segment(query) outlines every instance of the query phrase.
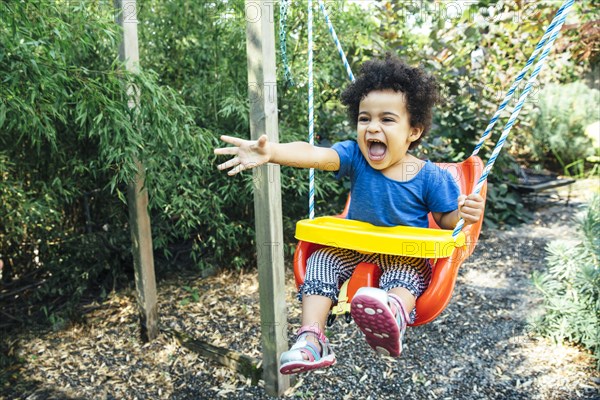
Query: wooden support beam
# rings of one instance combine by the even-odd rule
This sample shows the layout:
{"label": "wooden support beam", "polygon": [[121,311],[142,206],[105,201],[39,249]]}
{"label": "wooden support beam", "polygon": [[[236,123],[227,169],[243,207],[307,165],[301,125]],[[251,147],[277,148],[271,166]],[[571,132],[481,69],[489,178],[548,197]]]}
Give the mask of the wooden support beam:
{"label": "wooden support beam", "polygon": [[[129,217],[132,239],[132,247],[137,295],[138,300],[142,339],[148,341],[155,339],[159,334],[158,325],[157,298],[150,219],[148,211],[148,194],[145,184],[145,170],[141,162],[137,161],[137,173],[133,182],[128,183],[128,199]],[[136,0],[114,0],[117,14],[117,22],[123,29],[123,39],[119,52],[119,59],[125,62],[126,69],[135,73],[139,72],[139,57],[137,27],[137,7]],[[134,109],[139,102],[139,96],[133,87],[128,87],[127,91],[130,96],[129,107]]]}
{"label": "wooden support beam", "polygon": [[[285,295],[280,172],[279,166],[270,164],[253,169],[255,221],[261,319],[261,334],[263,349],[263,376],[267,393],[274,396],[280,396],[290,385],[289,377],[279,374],[279,355],[287,349],[287,311]],[[278,142],[278,115],[276,83],[276,60],[274,26],[273,4],[272,0],[262,1],[246,0],[245,6],[249,96],[250,102],[250,124],[251,136],[254,140],[265,133],[271,142]]]}

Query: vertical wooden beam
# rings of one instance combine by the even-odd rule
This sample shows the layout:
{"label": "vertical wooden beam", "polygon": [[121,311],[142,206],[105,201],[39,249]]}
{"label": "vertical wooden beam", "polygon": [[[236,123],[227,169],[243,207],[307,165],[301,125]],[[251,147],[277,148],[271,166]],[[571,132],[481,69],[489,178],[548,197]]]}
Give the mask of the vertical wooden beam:
{"label": "vertical wooden beam", "polygon": [[[287,311],[285,299],[285,287],[282,224],[280,170],[278,165],[269,164],[253,169],[254,190],[255,224],[261,317],[261,330],[263,350],[263,377],[267,393],[274,396],[280,396],[290,385],[289,377],[279,374],[279,355],[287,349]],[[278,142],[278,116],[276,84],[276,60],[274,26],[273,1],[245,0],[245,11],[247,34],[248,83],[250,104],[250,120],[251,138],[256,139],[265,133],[271,142]]]}
{"label": "vertical wooden beam", "polygon": [[[140,161],[136,159],[137,173],[133,182],[128,183],[128,199],[129,217],[132,239],[132,247],[137,295],[141,326],[142,340],[149,341],[155,339],[158,335],[158,323],[157,298],[150,219],[148,212],[148,194],[145,184],[145,172],[144,167]],[[119,52],[119,59],[125,62],[127,70],[135,73],[139,72],[139,57],[137,27],[137,7],[136,0],[115,0],[115,6],[117,13],[117,22],[123,29],[123,39]],[[135,108],[139,101],[139,95],[135,93],[135,88],[129,86],[127,90],[130,97],[129,108]]]}

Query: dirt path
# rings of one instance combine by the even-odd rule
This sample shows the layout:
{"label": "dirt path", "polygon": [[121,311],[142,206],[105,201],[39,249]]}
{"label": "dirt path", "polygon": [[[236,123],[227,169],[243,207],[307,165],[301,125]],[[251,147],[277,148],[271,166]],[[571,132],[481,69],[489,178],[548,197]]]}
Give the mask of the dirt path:
{"label": "dirt path", "polygon": [[[441,316],[432,323],[408,330],[403,356],[398,359],[379,357],[370,349],[353,323],[336,322],[329,334],[339,361],[333,368],[301,375],[285,397],[293,399],[393,399],[408,396],[419,399],[600,399],[600,376],[588,354],[574,346],[556,345],[531,335],[530,321],[540,301],[531,283],[531,271],[542,269],[545,245],[550,240],[572,234],[572,215],[577,212],[577,202],[567,206],[562,202],[537,210],[535,222],[509,231],[486,230],[475,253],[462,268],[451,303]],[[86,322],[58,332],[26,333],[10,339],[10,352],[21,360],[0,373],[0,399],[204,399],[215,398],[238,399],[268,399],[261,386],[252,386],[249,380],[211,362],[180,346],[170,332],[180,330],[193,337],[238,350],[260,359],[259,316],[256,274],[236,273],[207,279],[186,278],[160,283],[161,337],[146,345],[139,342],[134,300],[130,292],[117,294],[85,318]],[[295,291],[290,270],[287,286],[290,330],[298,328],[300,305],[293,299]]]}

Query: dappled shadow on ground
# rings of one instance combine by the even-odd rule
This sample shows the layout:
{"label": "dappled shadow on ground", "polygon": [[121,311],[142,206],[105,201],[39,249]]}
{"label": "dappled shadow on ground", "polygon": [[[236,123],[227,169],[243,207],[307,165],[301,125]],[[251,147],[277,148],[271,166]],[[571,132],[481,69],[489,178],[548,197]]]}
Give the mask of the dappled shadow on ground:
{"label": "dappled shadow on ground", "polygon": [[[536,211],[536,220],[527,226],[504,231],[485,230],[475,253],[461,269],[452,301],[440,317],[431,323],[408,330],[403,355],[397,359],[379,356],[370,349],[354,323],[336,322],[328,332],[339,362],[329,369],[300,375],[285,397],[293,399],[380,399],[404,396],[417,399],[594,399],[600,396],[600,388],[594,380],[598,375],[588,354],[576,347],[554,345],[531,334],[530,317],[536,310],[539,300],[530,282],[530,273],[543,265],[545,243],[555,237],[568,235],[570,220],[577,208],[560,204]],[[4,368],[0,399],[79,398],[110,399],[204,399],[209,398],[244,399],[269,399],[262,386],[252,386],[250,380],[192,352],[179,344],[173,332],[184,332],[190,337],[239,351],[253,357],[261,357],[257,274],[253,273],[229,273],[206,279],[190,276],[159,283],[160,337],[152,343],[141,344],[134,298],[131,292],[118,293],[85,317],[82,322],[57,332],[23,332],[11,339],[12,357],[21,364]],[[289,338],[300,322],[300,304],[296,301],[292,274],[289,270],[286,290],[289,308]]]}
{"label": "dappled shadow on ground", "polygon": [[29,389],[26,397],[22,397],[17,393],[11,393],[16,397],[5,397],[8,399],[16,399],[23,398],[29,400],[87,400],[87,398],[69,394],[69,390],[64,390],[53,388],[45,382],[35,381],[24,382]]}

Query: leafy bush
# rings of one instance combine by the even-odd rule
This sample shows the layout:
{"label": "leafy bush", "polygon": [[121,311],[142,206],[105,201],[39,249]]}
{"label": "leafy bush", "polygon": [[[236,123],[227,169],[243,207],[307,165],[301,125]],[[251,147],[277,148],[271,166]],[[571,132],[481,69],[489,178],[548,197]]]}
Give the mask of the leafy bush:
{"label": "leafy bush", "polygon": [[593,352],[596,359],[598,369],[600,369],[600,195],[595,195],[584,216],[579,223],[581,234],[575,245],[571,241],[559,240],[550,243],[547,247],[547,271],[534,274],[534,283],[543,295],[543,306],[544,314],[533,324],[539,333],[556,341],[564,340],[582,345]]}
{"label": "leafy bush", "polygon": [[[112,2],[30,1],[0,3],[0,147],[0,256],[5,261],[4,282],[20,279],[23,284],[44,282],[34,296],[72,296],[74,301],[93,286],[106,290],[131,269],[130,242],[124,191],[136,168],[135,159],[143,160],[146,171],[157,270],[161,272],[182,264],[231,268],[252,266],[255,256],[251,174],[231,178],[215,170],[216,161],[212,151],[222,133],[249,137],[247,64],[245,50],[245,1],[200,2],[150,0],[138,3],[141,73],[135,77],[125,72],[116,58],[121,33],[114,21]],[[498,36],[515,29],[512,17],[483,28],[465,15],[449,22],[434,9],[421,10],[416,3],[405,7],[403,2],[374,2],[365,10],[364,3],[326,2],[354,71],[364,60],[391,50],[415,64],[421,63],[439,77],[448,101],[436,113],[436,130],[422,147],[423,155],[438,161],[463,160],[481,132],[496,101],[493,88],[517,74],[505,61],[517,48],[515,65],[522,65],[525,50],[519,38],[498,42]],[[337,100],[347,78],[321,16],[315,12],[315,116],[318,136],[326,143],[352,137],[354,130]],[[306,136],[306,9],[299,4],[289,9],[288,55],[297,86],[286,87],[281,68],[277,84],[281,141],[304,140]],[[282,171],[285,243],[292,243],[294,221],[307,215],[307,172],[285,167]],[[333,180],[331,174],[319,174],[317,186],[318,214],[340,211],[348,189]],[[513,219],[505,214],[518,209],[500,185],[498,194],[489,190],[503,220]],[[470,52],[478,46],[486,47],[489,57],[482,72],[471,70]],[[140,89],[140,107],[133,113],[127,106],[126,85],[133,83]],[[433,20],[431,35],[421,34],[411,13]],[[540,29],[537,14],[518,29],[537,37]],[[539,14],[545,18],[552,10]]]}
{"label": "leafy bush", "polygon": [[504,182],[490,183],[488,186],[484,224],[489,227],[496,228],[501,225],[515,225],[532,220],[532,213],[526,209],[520,197],[517,193],[510,191],[509,185]]}
{"label": "leafy bush", "polygon": [[598,120],[598,104],[600,104],[600,91],[589,87],[582,82],[575,82],[567,85],[549,84],[540,91],[539,96],[538,107],[534,114],[530,145],[532,158],[539,166],[563,173],[569,173],[565,168],[576,161],[583,160],[590,156],[595,155],[591,140],[585,133],[585,129],[589,124]]}
{"label": "leafy bush", "polygon": [[[41,300],[44,296],[61,297],[76,302],[90,288],[109,290],[123,273],[131,270],[131,246],[124,192],[136,170],[135,160],[141,160],[146,168],[156,247],[167,253],[173,237],[184,235],[200,247],[210,248],[211,240],[189,232],[210,231],[210,237],[216,237],[223,221],[210,205],[219,194],[200,190],[211,182],[205,160],[211,159],[214,142],[204,130],[196,127],[189,110],[175,91],[159,84],[156,74],[148,70],[136,75],[128,74],[117,60],[120,32],[114,21],[114,11],[111,4],[100,5],[81,2],[58,3],[43,1],[5,3],[0,6],[3,20],[11,23],[0,25],[0,145],[0,255],[5,263],[3,282],[19,281],[23,285],[38,288],[33,292],[23,293],[18,299]],[[135,111],[129,109],[126,88],[129,84],[139,88],[140,102]],[[53,311],[50,306],[45,312],[50,316]],[[190,222],[190,215],[198,220]]]}
{"label": "leafy bush", "polygon": [[[247,91],[252,82],[248,82],[245,42],[246,20],[244,1],[217,2],[209,6],[204,2],[172,2],[153,0],[145,3],[140,10],[140,41],[143,64],[158,72],[161,82],[178,91],[192,110],[196,123],[207,129],[215,140],[222,134],[250,138]],[[251,172],[232,178],[216,170],[217,159],[208,157],[203,172],[212,177],[207,188],[219,194],[212,204],[221,219],[213,224],[221,229],[202,232],[202,236],[214,241],[209,251],[224,252],[211,260],[219,266],[239,268],[254,265],[254,214]],[[280,67],[279,80],[264,90],[264,95],[272,93],[276,86],[278,96],[280,141],[285,142],[307,139],[306,33],[306,9],[299,3],[290,9],[288,20],[288,49],[291,67],[296,86],[287,87]],[[320,139],[333,142],[352,133],[346,121],[345,111],[339,107],[338,94],[348,81],[337,54],[330,51],[332,44],[320,14],[315,15],[315,116],[316,132]],[[294,252],[293,236],[296,220],[306,218],[308,207],[308,171],[291,168],[281,168],[284,235],[287,256]],[[342,211],[347,190],[333,179],[332,174],[316,172],[316,205],[318,215]],[[339,34],[345,37],[355,36],[358,41],[347,48],[349,57],[353,64],[362,59],[361,40],[365,41],[370,31],[365,26],[364,11],[355,6],[355,13],[335,13],[336,18],[341,17]],[[278,17],[278,7],[273,7],[275,22]],[[188,219],[191,224],[198,219]]]}

